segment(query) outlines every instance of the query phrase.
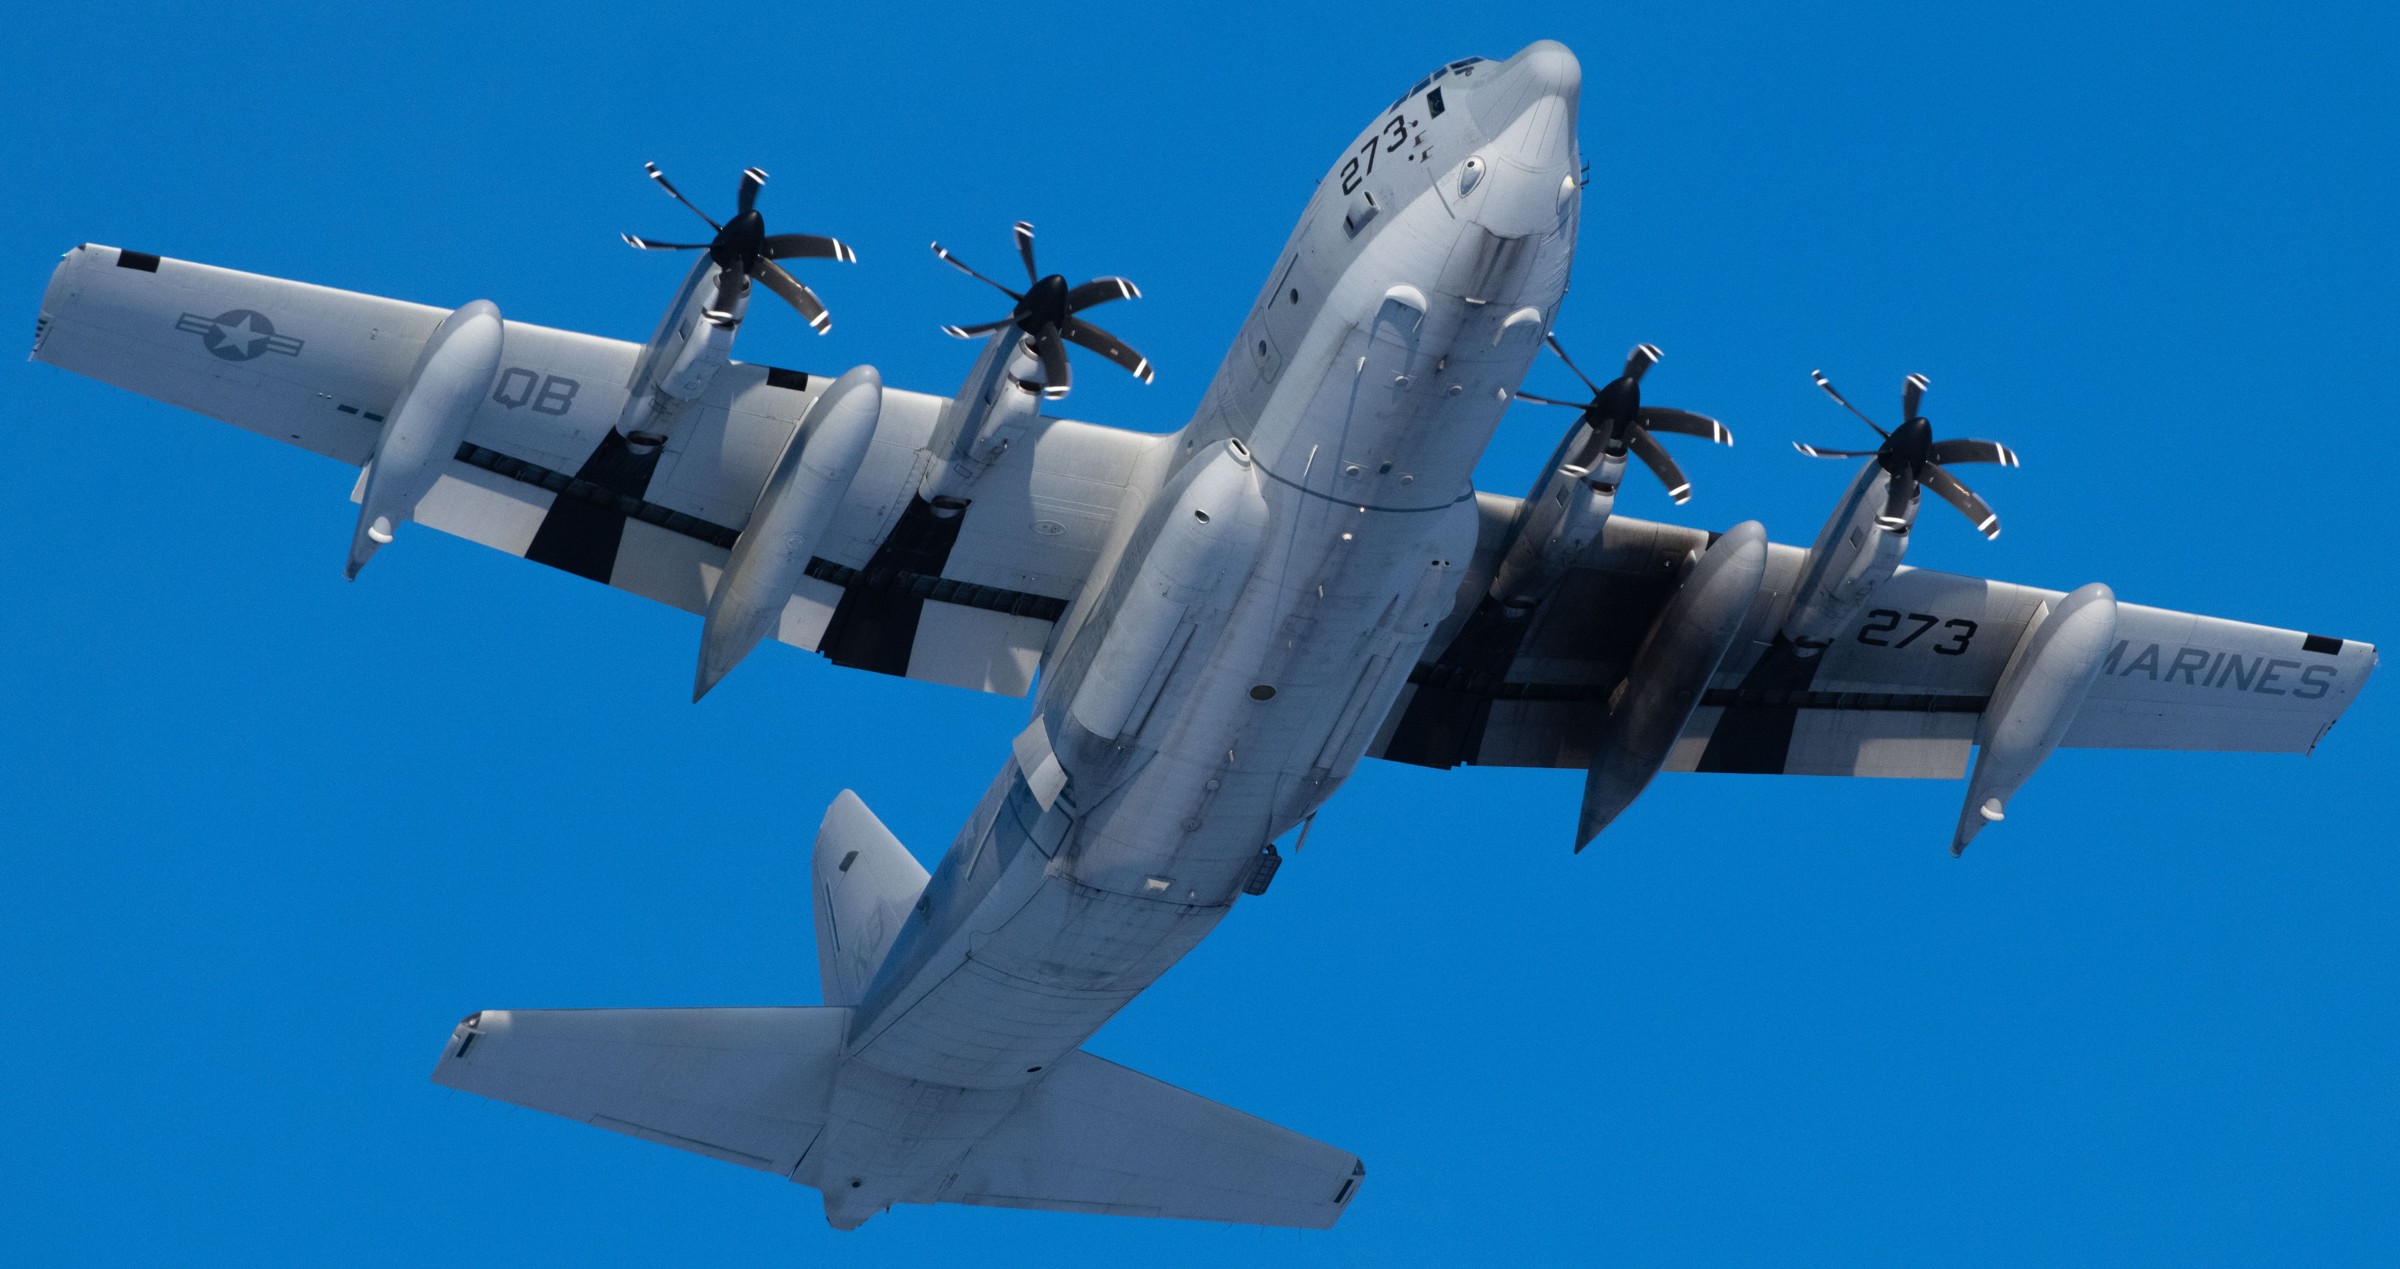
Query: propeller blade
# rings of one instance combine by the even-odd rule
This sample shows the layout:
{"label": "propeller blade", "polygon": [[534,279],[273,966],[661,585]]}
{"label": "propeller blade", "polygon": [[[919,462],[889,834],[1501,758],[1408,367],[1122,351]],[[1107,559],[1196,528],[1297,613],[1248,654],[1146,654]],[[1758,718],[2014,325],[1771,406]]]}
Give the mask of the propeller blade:
{"label": "propeller blade", "polygon": [[1903,398],[1904,420],[1913,420],[1919,416],[1919,407],[1924,393],[1929,386],[1929,381],[1922,374],[1910,373],[1904,380]]}
{"label": "propeller blade", "polygon": [[830,331],[831,319],[822,302],[811,290],[773,261],[762,258],[755,262],[752,276],[794,307],[817,333],[824,334]]}
{"label": "propeller blade", "polygon": [[935,242],[931,245],[934,252],[941,260],[953,267],[1009,296],[1014,300],[1023,300],[1022,295],[978,272]]}
{"label": "propeller blade", "polygon": [[1092,280],[1071,289],[1067,298],[1067,309],[1071,314],[1090,307],[1122,299],[1140,298],[1141,293],[1131,280],[1112,276]]}
{"label": "propeller blade", "polygon": [[1017,249],[1023,261],[1030,283],[1039,281],[1039,274],[1035,264],[1034,247],[1035,228],[1028,222],[1019,221],[1012,226]]}
{"label": "propeller blade", "polygon": [[942,332],[956,338],[971,339],[1014,325],[1014,318],[961,327],[953,325],[946,325],[941,327]]}
{"label": "propeller blade", "polygon": [[1689,501],[1691,485],[1680,468],[1647,428],[1637,425],[1630,429],[1629,448],[1658,478],[1667,488],[1668,495],[1678,506]]}
{"label": "propeller blade", "polygon": [[1065,348],[1057,330],[1045,327],[1035,340],[1035,351],[1042,364],[1044,380],[1042,394],[1045,399],[1055,400],[1067,396],[1071,387],[1071,371]]}
{"label": "propeller blade", "polygon": [[1968,463],[1991,463],[2015,468],[2021,464],[2016,453],[2004,445],[1991,441],[1967,439],[1937,441],[1930,449],[1930,459],[1937,464]]}
{"label": "propeller blade", "polygon": [[1811,377],[1822,390],[1845,409],[1864,422],[1879,435],[1889,439],[1890,433],[1875,423],[1844,398],[1820,370],[1811,370]]}
{"label": "propeller blade", "polygon": [[1153,382],[1154,371],[1147,359],[1117,338],[1099,327],[1071,317],[1061,332],[1066,339],[1099,354],[1123,368],[1145,383]]}
{"label": "propeller blade", "polygon": [[1817,447],[1794,441],[1794,448],[1806,456],[1821,458],[1870,458],[1879,456],[1879,451],[1852,451]]}
{"label": "propeller blade", "polygon": [[1629,355],[1623,372],[1624,376],[1638,381],[1645,375],[1647,370],[1663,358],[1663,353],[1655,345],[1644,343],[1636,346]]}
{"label": "propeller blade", "polygon": [[768,174],[761,169],[753,167],[743,169],[741,180],[737,194],[737,207],[740,212],[748,212],[753,210],[757,194],[768,178]]}
{"label": "propeller blade", "polygon": [[706,249],[712,244],[700,243],[677,243],[646,239],[632,235],[620,233],[620,237],[629,245],[638,249],[649,250],[685,250]]}
{"label": "propeller blade", "polygon": [[855,252],[846,244],[828,237],[804,234],[781,234],[766,237],[762,244],[762,254],[771,259],[829,259],[847,263],[855,263]]}
{"label": "propeller blade", "polygon": [[2000,532],[1999,518],[1983,500],[1955,478],[1938,466],[1929,466],[1923,473],[1923,484],[1965,515],[1987,539],[1996,539]]}
{"label": "propeller blade", "polygon": [[1592,381],[1571,359],[1554,335],[1546,336],[1546,342],[1551,349],[1584,384],[1597,396],[1601,391],[1600,386]]}
{"label": "propeller blade", "polygon": [[1735,443],[1731,432],[1715,419],[1692,412],[1659,407],[1645,407],[1640,411],[1639,422],[1652,432],[1665,432],[1702,438],[1722,445],[1731,446]]}
{"label": "propeller blade", "polygon": [[722,226],[683,195],[668,179],[661,169],[654,163],[646,162],[644,166],[648,175],[677,201],[709,224],[711,228],[721,230]]}
{"label": "propeller blade", "polygon": [[1562,406],[1582,410],[1591,408],[1592,403],[1563,400],[1520,391],[1512,395],[1513,399],[1557,406]]}

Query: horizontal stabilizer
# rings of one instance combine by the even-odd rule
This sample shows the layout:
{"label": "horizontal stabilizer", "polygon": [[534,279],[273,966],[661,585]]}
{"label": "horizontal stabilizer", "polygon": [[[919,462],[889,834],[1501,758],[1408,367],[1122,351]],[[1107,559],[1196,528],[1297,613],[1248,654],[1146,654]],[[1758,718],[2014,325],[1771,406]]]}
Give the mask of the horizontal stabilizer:
{"label": "horizontal stabilizer", "polygon": [[852,791],[844,790],[827,811],[815,843],[812,878],[821,983],[826,1004],[843,1006],[859,1004],[928,882],[928,872]]}
{"label": "horizontal stabilizer", "polygon": [[431,1078],[439,1084],[560,1116],[734,1164],[788,1176],[824,1124],[850,1010],[810,1007],[484,1011],[461,1021]]}
{"label": "horizontal stabilizer", "polygon": [[940,1201],[1020,1208],[1309,1228],[1330,1228],[1354,1196],[1365,1172],[1357,1156],[1078,1050],[1061,1060],[1000,1124],[967,1154]]}

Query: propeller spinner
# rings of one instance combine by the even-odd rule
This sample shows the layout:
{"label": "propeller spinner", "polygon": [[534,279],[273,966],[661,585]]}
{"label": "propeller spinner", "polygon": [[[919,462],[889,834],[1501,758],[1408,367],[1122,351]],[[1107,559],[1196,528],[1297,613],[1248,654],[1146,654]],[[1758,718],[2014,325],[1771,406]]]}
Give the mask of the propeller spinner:
{"label": "propeller spinner", "polygon": [[1660,480],[1675,503],[1682,504],[1690,499],[1690,482],[1652,433],[1663,432],[1694,436],[1730,446],[1733,442],[1731,432],[1715,419],[1686,411],[1641,405],[1640,383],[1649,368],[1664,356],[1656,346],[1645,343],[1636,346],[1629,355],[1622,374],[1604,386],[1594,382],[1577,367],[1554,335],[1547,344],[1594,394],[1589,402],[1572,402],[1519,391],[1517,399],[1581,410],[1577,426],[1585,435],[1567,459],[1567,465],[1589,470],[1605,456],[1620,456],[1631,450]]}
{"label": "propeller spinner", "polygon": [[1907,527],[1909,506],[1917,500],[1919,487],[1928,488],[1963,514],[1989,539],[1996,539],[2000,531],[1999,518],[1983,500],[1943,468],[1952,463],[1992,463],[2008,467],[2020,466],[2016,453],[1998,442],[1970,439],[1935,441],[1929,421],[1918,410],[1929,382],[1923,375],[1911,373],[1904,381],[1903,396],[1904,423],[1895,431],[1887,431],[1846,400],[1821,371],[1811,371],[1814,382],[1830,397],[1885,439],[1881,447],[1871,451],[1837,450],[1795,442],[1795,448],[1807,456],[1829,458],[1874,458],[1891,477],[1884,516],[1885,527],[1897,531]]}
{"label": "propeller spinner", "polygon": [[815,293],[776,262],[791,259],[827,259],[855,263],[855,252],[839,240],[811,234],[766,234],[763,217],[755,208],[756,197],[769,175],[759,168],[744,168],[737,195],[737,216],[721,225],[680,193],[655,163],[644,163],[648,175],[670,195],[717,231],[707,243],[678,243],[621,235],[630,246],[646,250],[706,250],[721,269],[714,311],[730,314],[748,280],[757,280],[793,306],[820,335],[830,331],[831,317]]}
{"label": "propeller spinner", "polygon": [[1043,368],[1042,396],[1053,400],[1065,397],[1071,386],[1071,373],[1064,345],[1072,342],[1101,355],[1148,384],[1155,374],[1147,359],[1108,332],[1076,316],[1082,311],[1111,301],[1140,297],[1139,289],[1128,279],[1110,275],[1070,287],[1062,274],[1041,275],[1035,262],[1033,225],[1020,221],[1014,225],[1015,241],[1029,280],[1029,290],[1020,293],[978,272],[935,242],[931,248],[941,260],[1011,297],[1016,303],[1009,318],[967,326],[943,326],[944,333],[963,339],[976,338],[1013,325],[1025,335]]}

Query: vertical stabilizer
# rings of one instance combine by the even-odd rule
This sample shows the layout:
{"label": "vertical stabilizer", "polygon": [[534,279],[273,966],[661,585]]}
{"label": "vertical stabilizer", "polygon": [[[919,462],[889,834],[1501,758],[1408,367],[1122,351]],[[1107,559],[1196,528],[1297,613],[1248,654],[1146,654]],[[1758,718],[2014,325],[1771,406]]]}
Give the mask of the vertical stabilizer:
{"label": "vertical stabilizer", "polygon": [[812,882],[820,973],[826,1005],[849,1006],[859,1003],[929,879],[927,872],[854,793],[844,790],[827,811],[815,843]]}

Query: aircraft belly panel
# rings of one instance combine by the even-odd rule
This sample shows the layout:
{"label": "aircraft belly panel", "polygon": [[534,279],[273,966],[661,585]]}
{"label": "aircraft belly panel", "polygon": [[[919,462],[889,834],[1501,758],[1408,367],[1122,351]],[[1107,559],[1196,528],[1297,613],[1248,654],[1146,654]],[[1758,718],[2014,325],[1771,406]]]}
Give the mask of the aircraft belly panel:
{"label": "aircraft belly panel", "polygon": [[[960,1087],[995,1088],[1019,1086],[1086,1038],[1211,930],[1229,908],[1159,902],[1092,889],[1052,871],[1032,897],[1000,926],[969,938],[970,950],[950,960],[930,989],[908,1004],[858,1051],[861,1058],[894,1075]],[[1040,867],[1039,854],[1021,853],[1017,867]]]}

